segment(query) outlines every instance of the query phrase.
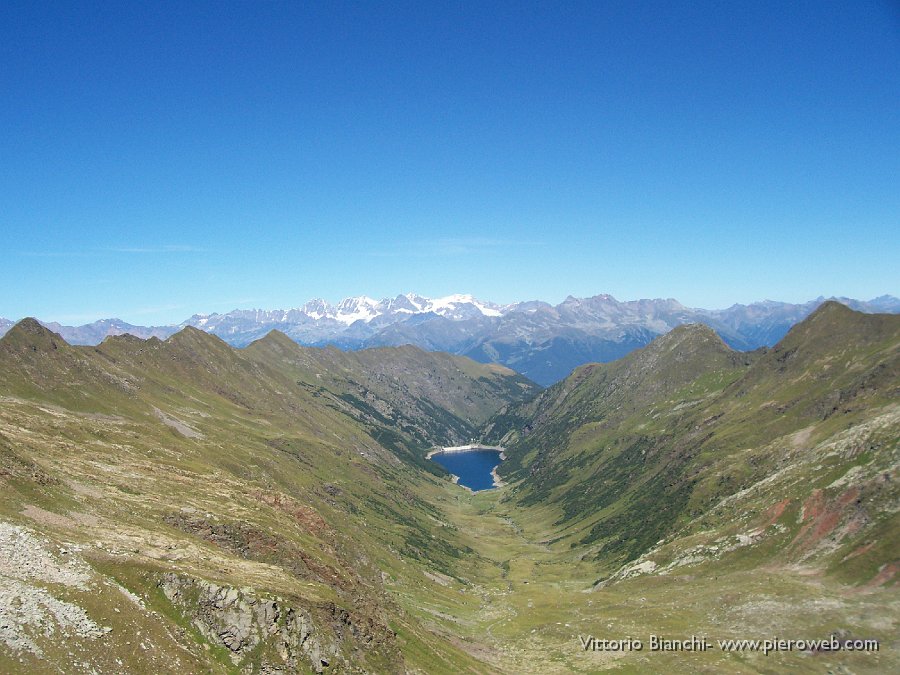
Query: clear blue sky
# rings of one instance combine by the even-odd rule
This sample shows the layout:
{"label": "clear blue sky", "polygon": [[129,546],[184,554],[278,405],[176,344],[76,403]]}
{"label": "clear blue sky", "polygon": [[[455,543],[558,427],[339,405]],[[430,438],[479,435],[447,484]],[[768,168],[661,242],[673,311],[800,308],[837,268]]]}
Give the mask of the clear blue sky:
{"label": "clear blue sky", "polygon": [[75,324],[113,315],[140,324],[177,322],[196,312],[297,306],[312,297],[389,296],[408,291],[434,296],[462,292],[501,302],[611,293],[619,298],[674,297],[689,305],[712,308],[770,298],[796,302],[830,294],[865,298],[900,290],[900,8],[889,0],[783,2],[627,1],[559,2],[289,2],[5,2],[0,6],[0,316],[13,319],[28,315]]}

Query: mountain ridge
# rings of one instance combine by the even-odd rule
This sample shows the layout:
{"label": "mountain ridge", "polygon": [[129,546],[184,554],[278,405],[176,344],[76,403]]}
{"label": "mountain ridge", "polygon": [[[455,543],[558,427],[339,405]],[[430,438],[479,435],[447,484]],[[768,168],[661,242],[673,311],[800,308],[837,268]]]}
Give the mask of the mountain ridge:
{"label": "mountain ridge", "polygon": [[[607,293],[583,299],[570,296],[556,306],[537,300],[502,305],[479,300],[470,295],[459,294],[433,299],[410,293],[377,301],[366,296],[346,298],[334,306],[319,298],[289,310],[236,310],[223,314],[196,314],[177,326],[136,326],[113,318],[75,327],[51,323],[45,324],[72,344],[99,344],[106,336],[128,333],[145,338],[153,336],[165,339],[187,325],[215,334],[233,346],[246,346],[276,328],[298,343],[310,346],[334,345],[345,350],[413,344],[430,351],[441,351],[468,356],[478,361],[501,363],[545,386],[561,380],[577,365],[589,362],[608,362],[619,358],[679,325],[700,322],[713,328],[733,348],[745,351],[775,344],[795,325],[827,300],[821,297],[806,303],[794,304],[768,300],[748,305],[736,304],[718,311],[686,307],[674,299],[649,299],[620,302]],[[861,312],[900,313],[900,299],[885,294],[866,302],[841,297],[837,300]],[[0,335],[12,322],[0,319]]]}
{"label": "mountain ridge", "polygon": [[[466,671],[473,659],[387,596],[387,583],[412,577],[419,589],[423,574],[410,564],[453,573],[453,564],[468,550],[454,528],[445,527],[439,541],[432,536],[439,512],[422,497],[451,485],[447,472],[424,458],[431,445],[464,441],[508,397],[524,399],[535,385],[508,369],[408,346],[350,353],[331,348],[302,347],[275,333],[254,346],[240,349],[190,325],[165,340],[112,335],[97,346],[69,346],[60,336],[29,317],[0,338],[0,590],[20,598],[50,597],[33,575],[9,582],[10,562],[25,542],[42,561],[79,560],[97,593],[72,591],[65,598],[98,620],[114,610],[122,616],[107,633],[73,634],[63,644],[88,649],[102,636],[103,648],[86,656],[103,672],[239,672],[269,672],[265,663],[281,664],[285,672],[333,671],[406,672],[399,644],[415,644],[412,659],[448,660]],[[66,621],[31,640],[32,626],[44,620],[37,609],[11,618],[3,606],[0,619],[9,628],[0,637],[0,672],[39,672],[47,658],[71,666],[71,653],[55,653]],[[138,632],[155,646],[144,651],[130,648]],[[8,650],[10,636],[29,637],[18,652]],[[312,368],[295,367],[291,359],[307,359]],[[189,632],[166,632],[180,624]]]}
{"label": "mountain ridge", "polygon": [[[645,563],[644,572],[670,565],[682,566],[689,557],[671,538],[700,537],[715,554],[714,538],[703,532],[713,527],[720,539],[745,531],[767,509],[774,509],[773,524],[790,504],[794,520],[778,520],[780,529],[766,535],[784,542],[780,555],[786,560],[819,558],[820,567],[839,569],[842,558],[868,542],[879,542],[855,555],[865,556],[866,581],[894,561],[888,547],[897,524],[885,500],[885,487],[896,472],[896,438],[891,442],[900,394],[900,316],[883,314],[867,315],[827,301],[771,348],[748,353],[730,350],[707,328],[681,327],[614,363],[586,365],[530,401],[503,410],[485,427],[487,440],[504,444],[508,458],[498,472],[514,485],[508,499],[515,504],[545,512],[553,540],[589,550],[609,578]],[[834,535],[832,547],[795,524],[804,522],[803,509],[822,502],[818,512],[830,515],[815,527]],[[715,519],[703,518],[720,501],[742,508],[740,520],[730,511],[717,512]],[[755,531],[742,545],[763,541],[761,533]]]}
{"label": "mountain ridge", "polygon": [[[881,641],[881,653],[741,654],[741,673],[815,668],[891,673],[896,609],[900,316],[864,314],[827,302],[770,349],[736,352],[708,325],[682,324],[614,363],[587,363],[545,391],[505,367],[407,345],[354,351],[302,346],[276,330],[241,349],[192,326],[167,339],[112,336],[96,346],[72,346],[34,320],[24,320],[0,341],[0,590],[22,600],[12,614],[0,605],[2,672],[42,672],[80,660],[97,672],[596,672],[620,666],[673,673],[735,669],[733,652],[606,654],[579,648],[579,635],[709,635],[711,639],[783,635],[865,635]],[[430,445],[484,439],[491,432],[506,446],[505,487],[473,494],[456,485],[425,454]],[[81,571],[82,588],[58,583],[60,570]],[[56,619],[40,609],[56,602],[71,609]],[[12,565],[26,555],[40,562],[20,572]],[[88,617],[73,627],[69,616]]]}

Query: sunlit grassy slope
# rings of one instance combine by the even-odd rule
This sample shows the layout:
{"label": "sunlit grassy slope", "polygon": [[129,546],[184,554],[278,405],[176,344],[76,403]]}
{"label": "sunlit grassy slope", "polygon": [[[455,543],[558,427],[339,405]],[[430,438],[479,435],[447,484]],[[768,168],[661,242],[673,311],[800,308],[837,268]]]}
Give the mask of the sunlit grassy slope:
{"label": "sunlit grassy slope", "polygon": [[[91,588],[65,590],[76,604],[94,610],[113,630],[101,638],[105,649],[84,661],[102,669],[151,670],[232,669],[273,664],[303,669],[361,667],[378,673],[436,663],[464,669],[475,660],[450,642],[430,633],[385,592],[385,580],[417,586],[429,582],[422,569],[449,569],[458,557],[472,554],[428,498],[445,481],[417,468],[430,444],[452,442],[470,433],[502,402],[528,394],[534,386],[510,371],[411,349],[380,350],[368,363],[354,356],[355,367],[339,368],[340,354],[326,349],[302,365],[296,360],[310,354],[274,335],[243,351],[201,331],[187,329],[165,341],[112,337],[96,348],[70,346],[35,322],[25,320],[0,340],[0,473],[3,483],[0,505],[3,520],[47,536],[49,549],[65,548],[91,563]],[[165,571],[231,588],[250,588],[254,598],[281,598],[282,607],[305,613],[317,645],[293,645],[287,657],[265,641],[231,651],[190,626],[203,623],[203,610],[165,597],[160,582]],[[61,639],[63,628],[52,637],[35,636],[36,649],[5,655],[7,666],[22,658],[21,668],[51,671],[81,649],[94,638]],[[94,591],[106,587],[131,590],[142,600],[137,606],[121,591],[100,602]],[[418,427],[415,422],[438,405],[443,414]],[[134,649],[141,635],[154,635],[152,649]],[[441,399],[431,393],[450,388],[453,395]],[[23,579],[42,588],[40,576]]]}
{"label": "sunlit grassy slope", "polygon": [[[816,488],[824,489],[852,467],[858,466],[842,491],[860,490],[860,500],[873,496],[877,512],[886,507],[885,492],[893,488],[885,474],[896,459],[891,439],[897,402],[900,319],[887,315],[861,315],[835,303],[827,303],[769,352],[744,354],[731,351],[706,327],[685,325],[613,364],[585,366],[532,402],[505,412],[491,430],[496,436],[500,422],[511,420],[509,461],[502,468],[510,478],[524,478],[512,497],[517,503],[544,511],[556,527],[557,538],[572,546],[587,548],[606,573],[649,550],[658,541],[678,531],[712,524],[713,513],[722,513],[724,499],[733,506],[765,490],[774,501],[757,505],[784,512],[791,496],[797,509]],[[856,445],[840,454],[822,449],[851,437]],[[858,498],[847,498],[839,519],[851,518]],[[867,515],[865,531],[884,522],[883,514],[874,512]],[[782,482],[795,472],[793,489]],[[829,492],[816,492],[816,499],[828,500]]]}
{"label": "sunlit grassy slope", "polygon": [[[511,371],[406,347],[351,353],[300,347],[276,332],[240,351],[201,331],[187,329],[166,341],[113,337],[97,347],[71,347],[32,321],[22,322],[0,341],[0,595],[18,603],[0,616],[0,672],[385,672],[785,672],[887,672],[898,667],[897,525],[898,351],[900,328],[896,317],[864,316],[832,303],[823,307],[769,352],[734,353],[705,328],[684,326],[616,363],[582,367],[544,393]],[[430,446],[479,436],[507,444],[506,487],[472,495],[422,459]],[[649,651],[651,634],[668,638],[827,638],[831,635],[880,640],[877,653]],[[589,638],[644,641],[641,651],[584,650]]]}

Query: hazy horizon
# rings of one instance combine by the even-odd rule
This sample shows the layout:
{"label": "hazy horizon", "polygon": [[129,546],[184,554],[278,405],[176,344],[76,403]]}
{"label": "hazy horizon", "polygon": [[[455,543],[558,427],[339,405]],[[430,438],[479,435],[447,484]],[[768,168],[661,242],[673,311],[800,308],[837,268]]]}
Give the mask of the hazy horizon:
{"label": "hazy horizon", "polygon": [[[112,315],[93,318],[76,315],[64,316],[62,320],[31,315],[16,317],[0,316],[0,318],[16,322],[29,318],[34,318],[44,323],[54,323],[73,326],[86,325],[105,320],[119,320],[136,326],[170,326],[179,325],[196,316],[226,315],[231,312],[258,311],[270,312],[275,311],[287,311],[301,309],[308,301],[323,300],[334,308],[341,300],[355,298],[368,297],[379,302],[393,299],[401,295],[416,294],[413,291],[383,298],[374,298],[361,294],[332,301],[321,297],[309,298],[294,305],[282,307],[234,307],[229,310],[215,312],[195,311],[175,321],[154,324],[131,321]],[[665,300],[675,300],[688,309],[711,311],[723,311],[735,306],[746,306],[771,302],[800,305],[832,299],[841,299],[870,302],[883,298],[897,298],[893,294],[885,293],[869,298],[850,298],[846,296],[819,296],[798,302],[791,302],[774,298],[766,298],[747,303],[737,302],[721,307],[703,307],[687,305],[676,298],[658,296],[651,298],[618,298],[610,294],[599,293],[589,296],[575,296],[569,295],[557,301],[551,301],[540,298],[532,298],[505,303],[493,303],[492,298],[480,298],[473,296],[476,300],[484,301],[506,307],[512,305],[530,302],[544,302],[556,307],[571,297],[582,300],[605,295],[611,295],[615,301],[622,303]],[[444,298],[429,298],[436,301]],[[452,295],[473,295],[462,293]]]}

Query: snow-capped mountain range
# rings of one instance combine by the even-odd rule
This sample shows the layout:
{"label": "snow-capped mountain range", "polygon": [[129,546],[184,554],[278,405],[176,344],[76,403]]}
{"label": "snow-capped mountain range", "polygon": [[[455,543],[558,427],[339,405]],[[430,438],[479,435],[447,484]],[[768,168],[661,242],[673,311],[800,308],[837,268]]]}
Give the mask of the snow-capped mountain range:
{"label": "snow-capped mountain range", "polygon": [[288,310],[237,310],[224,314],[201,314],[195,315],[182,324],[205,329],[209,326],[216,326],[235,318],[246,319],[250,318],[257,323],[298,323],[332,321],[348,326],[358,321],[368,323],[380,317],[394,317],[405,318],[419,314],[432,314],[454,320],[462,320],[480,316],[498,317],[513,306],[500,306],[493,303],[480,301],[470,295],[458,294],[435,299],[428,298],[412,293],[380,300],[364,296],[345,298],[334,306],[322,299],[312,299],[301,307]]}
{"label": "snow-capped mountain range", "polygon": [[[768,301],[716,310],[689,308],[673,299],[652,299],[621,302],[607,294],[584,298],[569,297],[557,306],[539,300],[502,305],[460,294],[434,299],[411,293],[380,300],[364,296],[347,298],[334,305],[318,298],[299,307],[285,310],[235,310],[227,313],[196,314],[180,324],[167,326],[134,326],[118,319],[106,319],[76,327],[44,323],[72,344],[97,344],[107,336],[129,333],[142,338],[158,337],[162,340],[189,325],[217,335],[233,346],[244,346],[277,328],[300,344],[315,346],[333,345],[345,349],[412,344],[431,351],[444,351],[468,356],[478,361],[502,363],[544,385],[556,382],[582,363],[615,360],[677,326],[686,323],[703,323],[713,328],[732,348],[745,350],[774,345],[794,325],[815,310],[826,298],[799,304]],[[900,299],[887,295],[867,301],[832,297],[860,312],[900,313]],[[13,324],[10,320],[0,319],[0,336]]]}

